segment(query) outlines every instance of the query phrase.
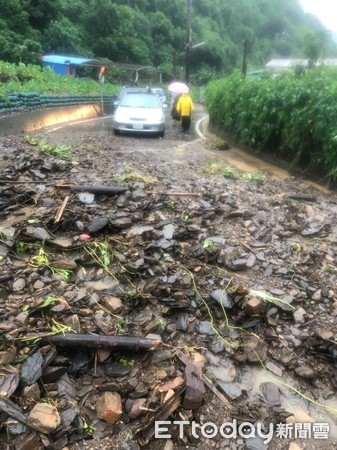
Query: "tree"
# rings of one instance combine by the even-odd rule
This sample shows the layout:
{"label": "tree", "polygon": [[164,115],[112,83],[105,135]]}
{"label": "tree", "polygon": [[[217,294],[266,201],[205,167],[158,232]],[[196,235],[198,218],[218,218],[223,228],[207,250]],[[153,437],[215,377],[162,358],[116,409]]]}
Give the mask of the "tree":
{"label": "tree", "polygon": [[[0,0],[0,58],[13,62],[19,62],[31,58],[35,60],[39,47],[42,53],[49,52],[76,54],[90,57],[107,58],[116,62],[160,66],[168,78],[173,76],[174,68],[179,69],[184,63],[187,22],[187,0]],[[228,72],[241,67],[243,42],[247,39],[252,45],[249,57],[249,66],[263,66],[273,54],[300,58],[309,53],[311,61],[316,60],[315,48],[322,47],[332,56],[337,54],[337,46],[329,35],[319,44],[314,38],[305,37],[309,33],[316,35],[326,30],[315,16],[304,13],[299,0],[197,0],[193,0],[191,14],[192,45],[205,41],[205,45],[191,50],[190,55],[191,76],[199,74],[196,79],[206,79],[211,74]],[[275,36],[287,36],[284,41],[276,43]]]}
{"label": "tree", "polygon": [[308,67],[310,68],[315,67],[320,57],[321,59],[324,55],[324,50],[326,46],[327,39],[325,33],[308,33],[305,38],[305,42],[304,53],[308,60]]}
{"label": "tree", "polygon": [[26,4],[20,0],[0,0],[0,59],[14,63],[22,62],[27,63],[38,63],[41,52],[41,45],[39,41],[40,37],[38,31],[31,27],[29,23],[29,14],[25,9]]}
{"label": "tree", "polygon": [[44,51],[47,53],[51,52],[54,53],[76,54],[80,55],[83,54],[87,56],[93,56],[93,53],[90,47],[85,47],[83,40],[83,30],[77,26],[66,17],[62,17],[60,20],[52,21],[44,31],[44,36],[45,46]]}
{"label": "tree", "polygon": [[0,60],[7,61],[13,63],[17,63],[22,62],[26,64],[40,64],[41,47],[40,43],[36,41],[28,39],[24,39],[21,35],[15,33],[7,29],[2,29],[0,32]]}
{"label": "tree", "polygon": [[60,14],[60,5],[58,0],[29,0],[29,22],[31,26],[37,29],[42,32],[46,28],[47,28],[50,22],[57,20]]}
{"label": "tree", "polygon": [[23,35],[30,32],[34,33],[33,29],[30,29],[29,22],[29,14],[25,8],[25,3],[21,0],[0,0],[0,12],[1,30],[7,29],[15,33]]}

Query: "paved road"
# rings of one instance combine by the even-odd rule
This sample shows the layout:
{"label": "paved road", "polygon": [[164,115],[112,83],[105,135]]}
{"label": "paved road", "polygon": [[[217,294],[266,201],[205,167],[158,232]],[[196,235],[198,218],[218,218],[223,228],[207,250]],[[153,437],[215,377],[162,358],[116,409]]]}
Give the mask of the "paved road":
{"label": "paved road", "polygon": [[[183,132],[178,122],[171,119],[169,107],[166,111],[166,130],[165,139],[193,139],[202,137],[202,123],[206,123],[208,116],[202,106],[197,105],[193,114],[191,127],[190,131],[183,137]],[[45,129],[51,133],[58,130],[70,127],[75,131],[89,128],[92,132],[106,130],[112,132],[111,115],[101,116],[94,118],[54,125]],[[136,139],[142,136],[133,135]]]}
{"label": "paved road", "polygon": [[[111,121],[111,115],[103,116],[55,125],[44,129],[55,143],[62,143],[71,145],[79,137],[87,136],[90,141],[95,135],[102,134],[126,148],[143,152],[152,151],[160,153],[165,149],[165,154],[168,159],[177,157],[196,161],[202,157],[203,161],[218,161],[222,164],[231,166],[242,172],[262,172],[279,179],[286,179],[291,175],[286,168],[281,168],[276,161],[264,161],[259,156],[248,153],[234,146],[227,151],[212,150],[206,141],[205,136],[212,138],[212,134],[207,131],[208,115],[201,105],[196,105],[192,118],[192,124],[189,133],[184,133],[179,124],[170,117],[170,109],[166,109],[166,131],[164,139],[142,135],[130,135],[114,136]],[[312,181],[307,180],[308,184],[325,193],[330,192],[325,187]],[[189,149],[187,154],[182,153],[180,149]]]}

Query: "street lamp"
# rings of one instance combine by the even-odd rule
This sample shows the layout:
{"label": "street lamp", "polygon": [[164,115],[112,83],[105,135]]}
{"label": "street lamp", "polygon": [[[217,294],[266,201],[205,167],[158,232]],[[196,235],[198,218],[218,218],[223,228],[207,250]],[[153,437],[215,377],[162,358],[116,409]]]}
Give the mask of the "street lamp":
{"label": "street lamp", "polygon": [[191,45],[191,41],[187,44],[186,45],[186,51],[185,70],[185,80],[187,85],[189,83],[190,61],[190,50],[196,48],[205,44],[207,42],[203,41],[195,45]]}
{"label": "street lamp", "polygon": [[205,44],[207,42],[203,41],[190,47],[192,49],[196,48]]}

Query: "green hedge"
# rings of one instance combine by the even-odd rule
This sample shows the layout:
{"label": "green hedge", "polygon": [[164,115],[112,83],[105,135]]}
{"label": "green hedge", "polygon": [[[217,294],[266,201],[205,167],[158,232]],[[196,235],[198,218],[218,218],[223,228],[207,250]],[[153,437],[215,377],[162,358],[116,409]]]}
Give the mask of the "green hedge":
{"label": "green hedge", "polygon": [[309,71],[303,75],[299,76],[294,73],[289,73],[267,78],[255,79],[249,77],[245,79],[237,72],[224,79],[211,82],[206,87],[205,98],[212,122],[223,127],[237,138],[239,142],[259,150],[272,153],[277,152],[280,157],[293,163],[307,168],[311,171],[316,170],[321,174],[337,179],[337,69],[321,67]]}
{"label": "green hedge", "polygon": [[0,114],[2,114],[20,111],[25,111],[38,108],[61,106],[66,106],[82,104],[93,104],[95,103],[100,104],[104,107],[105,104],[111,104],[116,100],[116,96],[112,95],[50,95],[34,93],[18,93],[16,92],[4,97],[0,97]]}

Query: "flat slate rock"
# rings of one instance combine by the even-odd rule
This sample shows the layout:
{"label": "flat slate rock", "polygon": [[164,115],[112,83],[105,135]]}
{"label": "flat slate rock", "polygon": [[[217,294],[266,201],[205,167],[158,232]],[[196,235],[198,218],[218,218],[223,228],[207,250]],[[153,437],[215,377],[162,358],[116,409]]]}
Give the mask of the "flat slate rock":
{"label": "flat slate rock", "polygon": [[270,382],[264,382],[259,385],[261,391],[268,403],[272,406],[281,406],[281,402],[280,393],[278,386],[274,383]]}
{"label": "flat slate rock", "polygon": [[225,308],[231,309],[234,305],[233,301],[229,294],[223,289],[219,289],[217,290],[216,290],[211,293],[211,297],[218,303]]}
{"label": "flat slate rock", "polygon": [[218,384],[219,388],[223,391],[228,398],[232,400],[235,400],[241,397],[242,393],[242,389],[241,391],[240,386],[238,383],[231,383],[219,382]]}

